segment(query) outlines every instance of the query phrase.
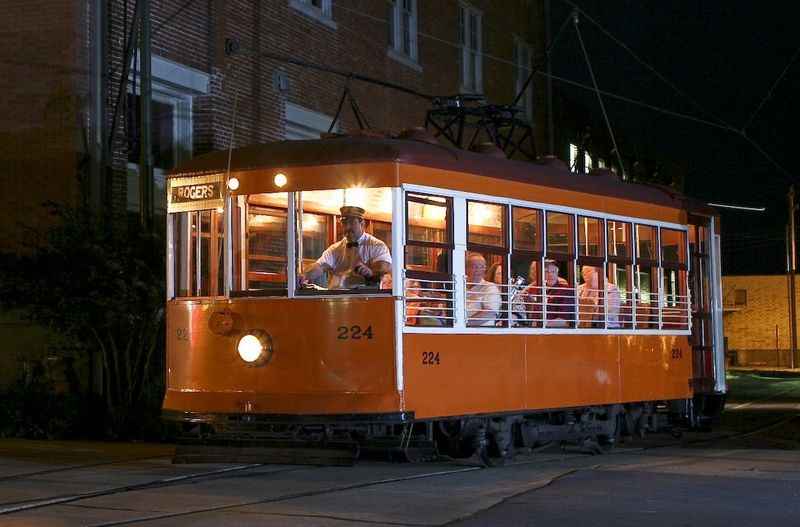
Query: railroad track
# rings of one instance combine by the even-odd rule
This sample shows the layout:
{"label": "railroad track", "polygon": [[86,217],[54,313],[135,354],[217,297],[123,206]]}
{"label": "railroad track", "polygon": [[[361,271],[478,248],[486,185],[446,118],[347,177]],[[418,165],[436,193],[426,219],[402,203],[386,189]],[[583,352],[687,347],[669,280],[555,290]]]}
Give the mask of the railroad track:
{"label": "railroad track", "polygon": [[[91,527],[106,527],[139,523],[205,513],[223,511],[248,506],[280,502],[309,497],[414,480],[443,477],[488,469],[482,466],[464,466],[463,461],[461,465],[451,469],[439,470],[399,477],[381,478],[364,482],[339,485],[317,490],[292,493],[278,496],[152,515],[96,524]],[[265,464],[253,463],[159,479],[136,484],[124,485],[68,495],[61,495],[0,504],[0,516],[8,515],[52,506],[69,504],[84,500],[136,491],[172,486],[213,479],[225,478],[235,474],[266,466]],[[708,438],[700,438],[689,440],[678,440],[658,445],[628,446],[610,451],[609,455],[620,455],[657,450],[670,447],[709,443],[746,438],[780,427],[800,417],[798,413],[774,421],[750,430]],[[67,471],[84,469],[133,461],[129,459],[66,467],[4,476],[0,481],[5,481]],[[520,460],[507,463],[504,467],[517,467],[522,465],[541,464],[556,461],[566,461],[579,458],[589,459],[585,452],[577,452],[570,454],[563,454],[552,458]],[[306,466],[293,466],[264,473],[257,475],[267,476],[289,472],[313,470],[318,467]],[[556,479],[569,473],[593,468],[588,466],[573,468],[560,475]],[[692,463],[699,461],[693,457],[689,460],[674,461],[670,464]],[[540,452],[548,446],[533,450],[531,454]],[[154,459],[161,456],[138,459]],[[596,469],[602,465],[593,465]]]}
{"label": "railroad track", "polygon": [[41,470],[0,476],[0,482],[18,479],[25,479],[31,477],[45,475],[62,472],[90,468],[145,461],[168,458],[172,455],[164,455],[162,456],[151,456],[135,458],[130,458],[99,462],[68,466]]}

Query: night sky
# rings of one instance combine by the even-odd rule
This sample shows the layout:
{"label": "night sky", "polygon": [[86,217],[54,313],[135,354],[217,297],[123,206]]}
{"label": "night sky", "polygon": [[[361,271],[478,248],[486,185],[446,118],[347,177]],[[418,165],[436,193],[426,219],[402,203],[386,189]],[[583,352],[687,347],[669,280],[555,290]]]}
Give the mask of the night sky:
{"label": "night sky", "polygon": [[[594,24],[583,17],[579,26],[601,89],[741,131],[786,67],[792,65],[745,131],[757,143],[789,173],[782,172],[736,132],[677,118],[608,98],[604,99],[622,156],[640,158],[661,166],[663,171],[682,172],[684,193],[708,201],[767,207],[766,213],[723,212],[723,270],[725,274],[778,273],[785,271],[785,232],[788,184],[800,175],[794,156],[795,127],[800,113],[793,94],[800,79],[800,61],[796,60],[800,45],[795,22],[800,14],[800,2],[754,2],[750,0],[687,1],[577,0],[575,4],[697,103],[681,95],[641,65]],[[553,73],[586,84],[592,84],[575,30],[570,22],[554,47]],[[605,141],[608,137],[595,94],[554,81],[554,89],[566,100],[582,105],[591,112],[593,135]],[[552,0],[552,27],[554,34],[572,8],[563,0]]]}

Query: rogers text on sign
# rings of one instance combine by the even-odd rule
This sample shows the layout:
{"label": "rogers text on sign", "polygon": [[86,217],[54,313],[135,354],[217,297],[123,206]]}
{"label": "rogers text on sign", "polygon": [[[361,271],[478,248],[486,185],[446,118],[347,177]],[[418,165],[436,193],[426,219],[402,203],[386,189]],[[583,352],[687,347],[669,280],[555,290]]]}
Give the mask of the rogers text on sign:
{"label": "rogers text on sign", "polygon": [[201,185],[194,185],[175,188],[177,198],[182,199],[199,200],[212,199],[218,197],[218,193],[216,191],[216,185],[212,184],[205,184]]}

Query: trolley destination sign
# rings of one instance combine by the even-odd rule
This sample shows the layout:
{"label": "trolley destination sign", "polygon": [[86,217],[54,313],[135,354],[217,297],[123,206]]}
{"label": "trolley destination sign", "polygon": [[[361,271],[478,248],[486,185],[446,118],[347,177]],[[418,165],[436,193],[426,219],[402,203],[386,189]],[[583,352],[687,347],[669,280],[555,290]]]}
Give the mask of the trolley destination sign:
{"label": "trolley destination sign", "polygon": [[168,207],[168,212],[183,212],[223,207],[223,196],[222,192],[223,178],[222,174],[188,178],[173,178],[169,180]]}

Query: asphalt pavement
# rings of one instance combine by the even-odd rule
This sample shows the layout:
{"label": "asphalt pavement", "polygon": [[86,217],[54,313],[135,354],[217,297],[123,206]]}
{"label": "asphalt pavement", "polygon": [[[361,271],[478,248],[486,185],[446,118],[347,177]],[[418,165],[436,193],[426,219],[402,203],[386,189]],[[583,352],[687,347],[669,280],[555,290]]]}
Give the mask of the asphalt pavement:
{"label": "asphalt pavement", "polygon": [[582,527],[605,525],[705,526],[800,525],[800,379],[738,373],[731,376],[728,409],[713,433],[688,433],[678,440],[668,435],[655,435],[622,444],[608,454],[593,456],[555,446],[534,454],[521,455],[506,466],[487,469],[461,462],[444,461],[416,464],[364,462],[350,468],[274,465],[172,465],[170,445],[0,440],[0,526],[144,525],[149,526],[395,526],[492,525]]}

